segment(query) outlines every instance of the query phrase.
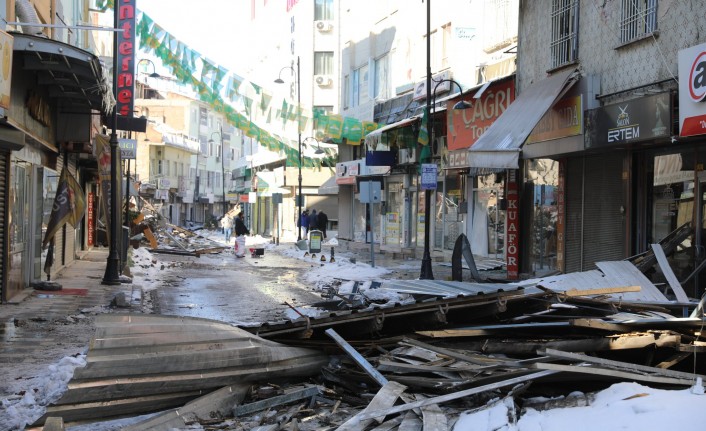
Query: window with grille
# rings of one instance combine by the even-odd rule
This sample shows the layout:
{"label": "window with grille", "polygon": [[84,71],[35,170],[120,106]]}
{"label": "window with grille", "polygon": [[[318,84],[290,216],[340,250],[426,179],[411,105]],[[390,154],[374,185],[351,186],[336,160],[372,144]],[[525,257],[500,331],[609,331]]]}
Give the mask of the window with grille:
{"label": "window with grille", "polygon": [[579,7],[578,0],[552,0],[551,22],[552,26],[552,36],[550,48],[551,52],[551,67],[555,68],[574,61],[578,59],[578,41]]}
{"label": "window with grille", "polygon": [[621,0],[621,17],[620,26],[621,42],[626,43],[657,31],[657,0]]}

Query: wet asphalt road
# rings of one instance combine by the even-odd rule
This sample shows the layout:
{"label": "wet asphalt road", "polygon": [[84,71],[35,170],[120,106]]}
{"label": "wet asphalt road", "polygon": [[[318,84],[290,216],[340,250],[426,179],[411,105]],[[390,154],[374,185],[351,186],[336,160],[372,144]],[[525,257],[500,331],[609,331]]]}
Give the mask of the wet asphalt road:
{"label": "wet asphalt road", "polygon": [[165,266],[158,288],[150,293],[155,312],[164,315],[188,316],[212,319],[238,325],[252,325],[269,321],[282,320],[290,309],[285,303],[295,306],[315,303],[322,300],[320,293],[300,283],[301,272],[306,270],[298,260],[272,253],[260,258],[247,257],[238,259],[228,250],[218,254],[205,255],[199,258],[168,255],[160,255],[159,259]]}

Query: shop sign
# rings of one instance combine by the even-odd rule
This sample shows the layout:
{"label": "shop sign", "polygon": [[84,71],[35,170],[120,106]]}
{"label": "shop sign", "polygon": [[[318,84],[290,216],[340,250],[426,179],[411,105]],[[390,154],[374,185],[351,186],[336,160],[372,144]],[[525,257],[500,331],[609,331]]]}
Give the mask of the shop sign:
{"label": "shop sign", "polygon": [[124,139],[120,138],[119,141],[119,145],[121,153],[121,160],[132,159],[132,160],[136,159],[137,144],[137,140],[133,139]]}
{"label": "shop sign", "polygon": [[356,182],[355,177],[359,175],[360,161],[355,161],[341,162],[336,164],[336,184],[355,184]]}
{"label": "shop sign", "polygon": [[671,101],[669,93],[665,92],[657,95],[644,97],[587,111],[587,123],[593,125],[588,132],[586,146],[590,148],[604,146],[610,146],[643,141],[670,136],[671,112]]}
{"label": "shop sign", "polygon": [[560,100],[552,106],[542,118],[527,139],[526,144],[551,140],[566,137],[580,135],[583,130],[583,115],[582,98],[579,94],[578,96],[566,97]]}
{"label": "shop sign", "polygon": [[[436,75],[432,76],[431,89],[433,91],[436,93],[449,92],[451,84],[449,80],[451,77],[449,71],[445,71]],[[414,89],[413,96],[413,100],[417,100],[426,98],[427,93],[426,88],[426,79],[416,83]]]}
{"label": "shop sign", "polygon": [[87,197],[87,246],[93,246],[95,241],[95,211],[94,204],[95,196],[94,192],[88,192]]}
{"label": "shop sign", "polygon": [[241,203],[248,203],[249,201],[249,194],[240,194],[239,197],[238,201]]}
{"label": "shop sign", "polygon": [[116,100],[116,105],[117,113],[124,117],[132,117],[134,108],[134,87],[135,65],[134,57],[135,55],[135,17],[136,13],[135,0],[116,0],[114,9],[118,14],[117,27],[122,30],[117,33],[118,42],[117,61],[118,66]]}
{"label": "shop sign", "polygon": [[448,161],[447,168],[465,168],[470,166],[469,157],[469,153],[467,149],[463,149],[461,150],[457,150],[449,151],[448,156]]}
{"label": "shop sign", "polygon": [[690,136],[706,134],[706,91],[706,43],[679,51],[678,56],[679,90],[679,112],[680,136]]}
{"label": "shop sign", "polygon": [[447,144],[449,150],[453,150],[471,147],[490,126],[509,106],[515,98],[515,91],[514,80],[510,79],[497,83],[491,84],[483,93],[478,100],[470,95],[464,95],[463,97],[449,100],[447,105],[452,106],[460,100],[464,100],[472,105],[472,108],[460,110],[447,110]]}
{"label": "shop sign", "polygon": [[517,170],[508,170],[507,193],[506,228],[506,266],[508,279],[519,279],[519,197],[517,179]]}

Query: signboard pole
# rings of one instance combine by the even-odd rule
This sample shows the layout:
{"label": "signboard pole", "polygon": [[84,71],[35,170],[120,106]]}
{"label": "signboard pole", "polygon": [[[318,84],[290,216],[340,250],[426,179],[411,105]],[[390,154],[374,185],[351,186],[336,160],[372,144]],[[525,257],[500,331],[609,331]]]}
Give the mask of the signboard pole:
{"label": "signboard pole", "polygon": [[373,181],[368,181],[369,192],[370,200],[369,207],[370,217],[371,239],[371,245],[370,249],[371,257],[371,265],[374,269],[375,266],[374,251],[374,240],[375,232],[374,225],[373,197],[372,199],[373,193]]}

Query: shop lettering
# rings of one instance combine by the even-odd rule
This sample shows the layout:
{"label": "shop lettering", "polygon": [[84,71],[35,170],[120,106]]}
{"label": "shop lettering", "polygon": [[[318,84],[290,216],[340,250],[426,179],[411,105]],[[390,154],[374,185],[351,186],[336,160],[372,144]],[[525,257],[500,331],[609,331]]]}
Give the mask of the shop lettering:
{"label": "shop lettering", "polygon": [[640,137],[640,130],[639,125],[635,126],[632,126],[613,129],[608,129],[608,142],[618,142],[636,139]]}
{"label": "shop lettering", "polygon": [[[493,92],[488,93],[483,97],[481,101],[475,101],[472,109],[462,111],[463,120],[465,128],[474,128],[473,123],[477,121],[485,121],[497,118],[506,110],[509,105],[511,97],[511,89],[508,88],[503,91]],[[475,130],[478,130],[480,136],[485,129],[477,127],[474,129],[474,135],[476,134]]]}
{"label": "shop lettering", "polygon": [[689,94],[694,102],[702,102],[706,96],[706,62],[703,58],[706,54],[702,51],[695,59],[691,66],[689,84]]}
{"label": "shop lettering", "polygon": [[132,116],[134,105],[134,76],[135,18],[135,5],[133,0],[121,0],[116,2],[116,7],[118,11],[118,27],[124,31],[118,33],[118,50],[117,54],[118,60],[116,108],[121,116]]}
{"label": "shop lettering", "polygon": [[543,117],[533,131],[534,134],[542,133],[565,128],[575,127],[579,125],[579,116],[577,106],[573,105],[558,109],[554,109],[548,112],[550,114]]}

